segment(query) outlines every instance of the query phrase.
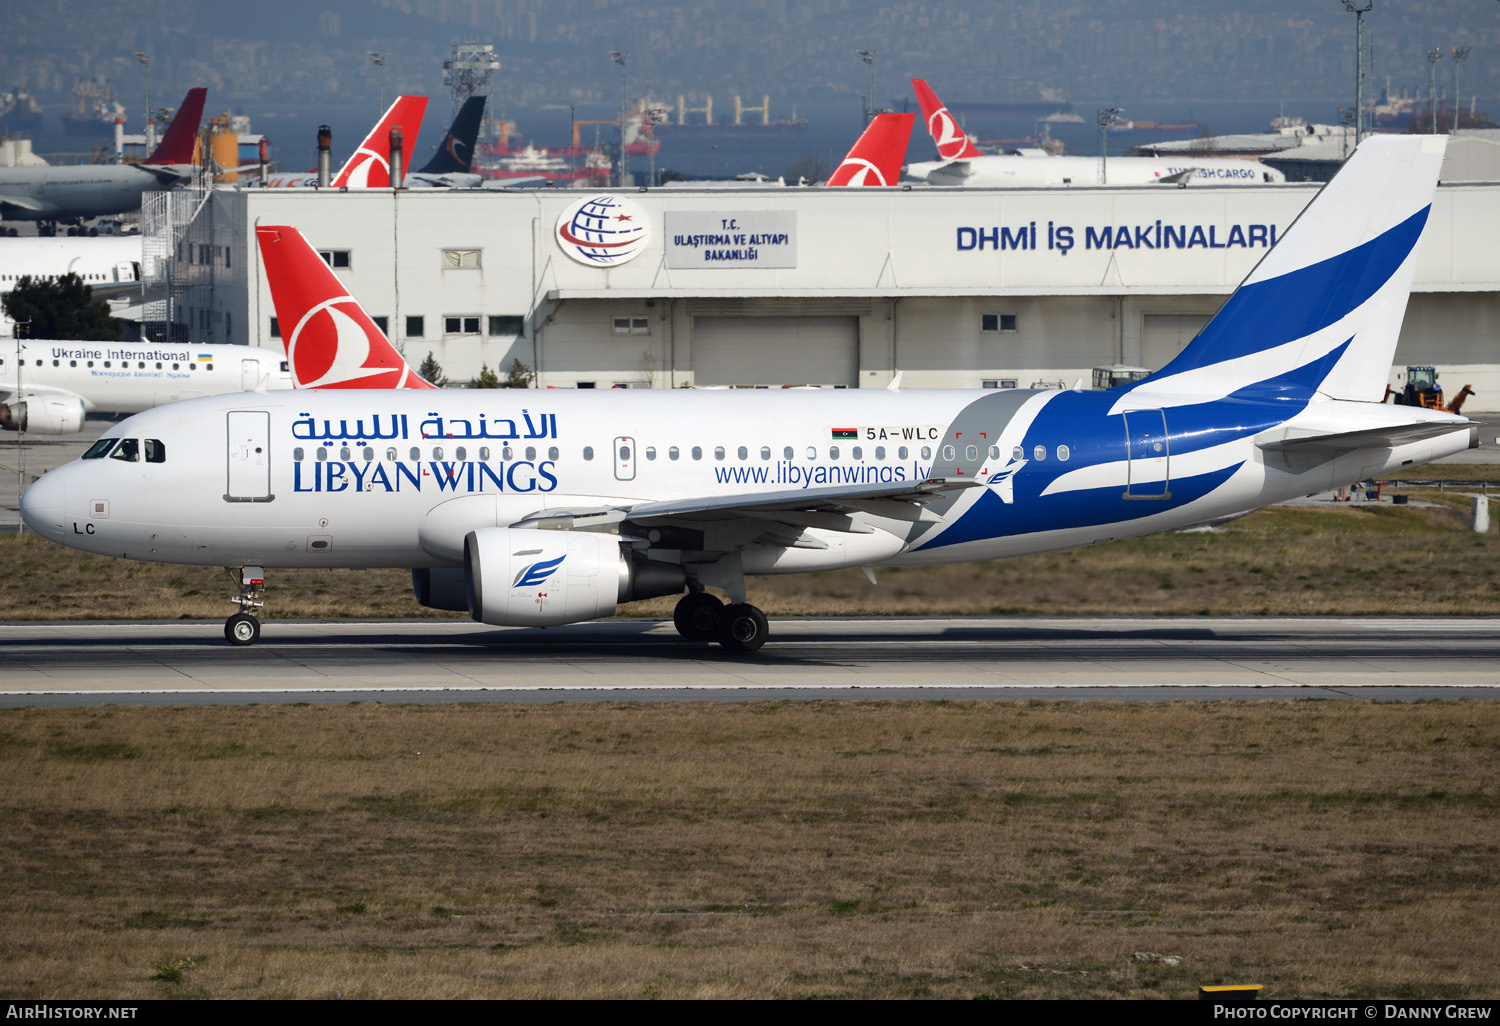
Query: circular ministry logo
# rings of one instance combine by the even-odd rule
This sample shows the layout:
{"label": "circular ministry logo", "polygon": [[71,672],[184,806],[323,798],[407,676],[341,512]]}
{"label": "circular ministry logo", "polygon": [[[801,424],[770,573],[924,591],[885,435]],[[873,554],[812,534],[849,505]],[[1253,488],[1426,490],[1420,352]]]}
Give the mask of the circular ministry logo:
{"label": "circular ministry logo", "polygon": [[608,267],[625,263],[640,253],[649,242],[650,234],[645,216],[635,203],[623,196],[606,194],[587,197],[568,206],[560,215],[556,227],[556,241],[565,254],[584,265]]}

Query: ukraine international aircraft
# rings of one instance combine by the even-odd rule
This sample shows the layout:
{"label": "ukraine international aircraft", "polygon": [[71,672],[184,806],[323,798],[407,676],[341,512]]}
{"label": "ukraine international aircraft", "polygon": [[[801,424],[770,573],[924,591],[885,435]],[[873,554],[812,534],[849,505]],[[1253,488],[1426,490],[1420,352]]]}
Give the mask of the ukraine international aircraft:
{"label": "ukraine international aircraft", "polygon": [[[923,79],[911,79],[923,117],[941,159],[934,162],[918,162],[907,165],[906,174],[936,186],[995,187],[1050,187],[1102,185],[1100,161],[1094,157],[1007,155],[983,155]],[[1162,184],[1189,185],[1254,185],[1285,182],[1284,174],[1257,161],[1189,156],[1178,159],[1119,156],[1107,160],[1108,186]]]}
{"label": "ukraine international aircraft", "polygon": [[[330,182],[332,188],[387,188],[391,186],[389,134],[393,128],[402,128],[404,145],[413,145],[417,139],[428,101],[427,97],[402,95],[397,98]],[[245,187],[293,188],[318,186],[317,171],[292,173],[284,172],[269,175],[264,185],[256,176],[244,183]],[[240,171],[253,171],[251,166],[234,169]]]}
{"label": "ukraine international aircraft", "polygon": [[196,134],[206,95],[206,88],[190,89],[157,148],[140,164],[122,164],[0,168],[0,219],[79,223],[85,219],[140,209],[143,192],[170,188],[190,180],[196,169],[192,163]]}
{"label": "ukraine international aircraft", "polygon": [[[267,567],[409,567],[418,602],[500,626],[547,626],[612,615],[619,602],[685,592],[673,617],[681,634],[752,652],[767,639],[766,616],[746,601],[745,575],[979,560],[1071,547],[1202,523],[1461,451],[1475,441],[1472,422],[1443,412],[1381,404],[1445,142],[1440,136],[1367,138],[1198,336],[1165,368],[1140,382],[1107,391],[565,391],[324,390],[211,397],[159,407],[116,425],[80,459],[41,478],[21,499],[27,526],[67,546],[128,559],[241,568],[240,611],[224,627],[231,642],[248,645],[259,636],[257,609]],[[352,301],[339,297],[311,314],[302,330],[326,334],[374,326]],[[263,253],[274,264],[279,228],[262,227]]]}
{"label": "ukraine international aircraft", "polygon": [[0,428],[54,436],[80,432],[86,413],[135,413],[181,399],[263,389],[293,388],[285,356],[273,350],[235,345],[203,345],[31,340],[0,343]]}

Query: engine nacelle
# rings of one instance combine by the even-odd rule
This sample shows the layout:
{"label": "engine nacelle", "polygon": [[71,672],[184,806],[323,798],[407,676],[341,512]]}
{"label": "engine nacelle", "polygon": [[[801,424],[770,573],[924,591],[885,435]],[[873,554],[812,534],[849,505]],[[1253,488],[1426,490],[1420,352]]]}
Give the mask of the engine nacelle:
{"label": "engine nacelle", "polygon": [[85,418],[85,409],[82,400],[73,396],[51,395],[28,395],[23,400],[0,406],[0,428],[46,435],[77,434],[82,429]]}
{"label": "engine nacelle", "polygon": [[465,537],[464,554],[468,612],[475,621],[502,626],[543,626],[558,625],[611,616],[620,602],[678,593],[686,586],[682,566],[642,559],[621,544],[616,536],[601,533],[496,527],[472,531]]}

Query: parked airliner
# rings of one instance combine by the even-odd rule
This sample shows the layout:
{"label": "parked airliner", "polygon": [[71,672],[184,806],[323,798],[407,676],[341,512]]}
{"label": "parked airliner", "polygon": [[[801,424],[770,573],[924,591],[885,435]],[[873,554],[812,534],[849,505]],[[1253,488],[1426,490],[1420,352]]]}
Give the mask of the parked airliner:
{"label": "parked airliner", "polygon": [[0,342],[0,428],[52,435],[79,433],[87,413],[135,413],[182,399],[264,389],[287,389],[293,387],[285,356],[274,350],[236,345],[205,345],[31,340]]}
{"label": "parked airliner", "polygon": [[921,79],[911,79],[922,113],[941,160],[912,163],[905,168],[907,174],[935,186],[986,187],[1055,187],[1097,185],[1124,186],[1147,185],[1256,185],[1285,182],[1285,174],[1257,161],[1185,155],[1181,158],[1111,157],[1103,164],[1095,157],[1032,155],[985,155],[980,152],[926,82]]}
{"label": "parked airliner", "polygon": [[157,148],[140,164],[122,164],[0,168],[0,219],[77,223],[85,219],[140,209],[143,192],[170,188],[190,180],[195,171],[192,161],[197,130],[207,90],[201,87],[190,89]]}
{"label": "parked airliner", "polygon": [[[464,391],[377,389],[244,394],[189,400],[139,414],[110,429],[82,458],[45,476],[24,494],[21,511],[29,528],[66,546],[127,559],[240,568],[239,612],[225,623],[225,636],[238,645],[256,641],[267,567],[411,567],[418,602],[496,625],[547,627],[611,615],[622,601],[682,593],[674,619],[681,634],[752,652],[767,640],[767,618],[746,600],[745,575],[981,560],[1077,546],[1206,522],[1461,451],[1474,443],[1475,426],[1462,416],[1381,403],[1444,148],[1442,136],[1381,136],[1367,139],[1191,343],[1161,371],[1115,390]],[[349,326],[329,317],[318,331]],[[259,227],[264,241],[283,229]]]}

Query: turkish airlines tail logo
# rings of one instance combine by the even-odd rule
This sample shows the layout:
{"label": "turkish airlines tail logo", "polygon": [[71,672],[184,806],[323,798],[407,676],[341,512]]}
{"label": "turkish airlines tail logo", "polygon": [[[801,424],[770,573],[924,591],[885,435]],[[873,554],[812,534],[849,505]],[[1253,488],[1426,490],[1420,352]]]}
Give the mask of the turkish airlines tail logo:
{"label": "turkish airlines tail logo", "polygon": [[966,159],[982,155],[925,81],[921,79],[911,79],[928,130],[937,147],[940,158],[944,160]]}
{"label": "turkish airlines tail logo", "polygon": [[433,388],[403,358],[328,266],[294,227],[266,226],[256,230],[295,388]]}
{"label": "turkish airlines tail logo", "polygon": [[383,188],[392,186],[389,158],[389,132],[394,127],[402,127],[404,148],[409,155],[416,141],[428,101],[424,96],[403,96],[398,97],[331,182],[334,187],[364,188]]}
{"label": "turkish airlines tail logo", "polygon": [[902,114],[884,113],[875,116],[838,167],[825,183],[827,187],[895,186],[898,182],[916,115],[909,113]]}

